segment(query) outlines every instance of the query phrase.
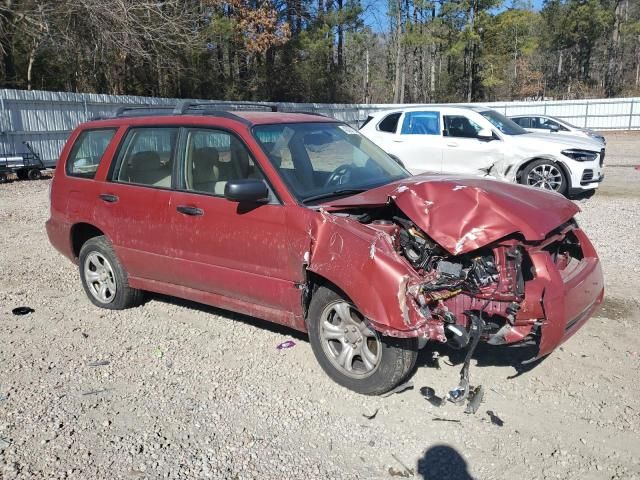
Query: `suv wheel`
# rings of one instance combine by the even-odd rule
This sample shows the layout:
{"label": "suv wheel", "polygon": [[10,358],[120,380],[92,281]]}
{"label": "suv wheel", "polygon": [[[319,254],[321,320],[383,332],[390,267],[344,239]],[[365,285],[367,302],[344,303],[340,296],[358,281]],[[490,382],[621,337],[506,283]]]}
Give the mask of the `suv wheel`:
{"label": "suv wheel", "polygon": [[384,393],[394,388],[404,380],[415,365],[417,354],[417,341],[413,339],[399,339],[382,336],[367,325],[364,317],[352,303],[333,290],[325,287],[319,287],[311,301],[308,318],[309,336],[313,352],[324,371],[337,383],[361,394],[376,395]]}
{"label": "suv wheel", "polygon": [[530,186],[554,191],[563,194],[567,191],[567,180],[562,168],[553,161],[541,159],[531,162],[523,169],[520,180],[522,184]]}
{"label": "suv wheel", "polygon": [[118,310],[135,306],[141,303],[143,292],[129,287],[126,273],[117,258],[108,240],[103,235],[89,240],[82,246],[79,256],[79,267],[82,284],[87,295],[94,305],[104,308]]}

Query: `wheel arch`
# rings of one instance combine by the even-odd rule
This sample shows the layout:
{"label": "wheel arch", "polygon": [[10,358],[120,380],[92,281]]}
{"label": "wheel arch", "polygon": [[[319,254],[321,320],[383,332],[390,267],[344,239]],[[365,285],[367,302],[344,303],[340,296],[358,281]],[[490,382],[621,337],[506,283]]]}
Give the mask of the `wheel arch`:
{"label": "wheel arch", "polygon": [[80,250],[85,243],[92,238],[105,235],[103,231],[94,225],[89,223],[82,222],[73,225],[70,232],[72,252],[76,260],[79,256]]}
{"label": "wheel arch", "polygon": [[302,301],[303,314],[306,322],[308,318],[309,307],[312,299],[319,287],[325,287],[334,291],[350,302],[354,303],[352,299],[345,293],[346,292],[333,282],[324,276],[314,271],[305,269],[305,275],[306,279]]}

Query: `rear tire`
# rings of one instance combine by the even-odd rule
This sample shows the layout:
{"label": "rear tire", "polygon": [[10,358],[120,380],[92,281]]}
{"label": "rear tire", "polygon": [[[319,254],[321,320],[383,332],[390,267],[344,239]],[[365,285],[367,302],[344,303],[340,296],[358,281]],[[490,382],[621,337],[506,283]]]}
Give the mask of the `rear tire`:
{"label": "rear tire", "polygon": [[81,280],[85,292],[94,305],[103,308],[117,310],[124,309],[139,305],[143,299],[143,291],[129,287],[127,274],[117,258],[110,243],[105,236],[99,236],[90,239],[84,243],[80,250],[79,259],[79,267]]}
{"label": "rear tire", "polygon": [[382,336],[368,326],[363,316],[351,302],[333,289],[322,286],[314,293],[309,307],[308,320],[309,339],[315,356],[323,370],[337,383],[360,394],[371,395],[378,395],[389,391],[401,383],[413,369],[417,358],[418,344],[416,339],[401,339]]}
{"label": "rear tire", "polygon": [[520,183],[531,187],[544,189],[557,192],[564,195],[567,191],[568,187],[568,180],[561,166],[551,160],[539,159],[528,164],[522,171],[520,178]]}
{"label": "rear tire", "polygon": [[4,173],[0,173],[0,184],[9,182],[8,181],[8,178],[6,174]]}

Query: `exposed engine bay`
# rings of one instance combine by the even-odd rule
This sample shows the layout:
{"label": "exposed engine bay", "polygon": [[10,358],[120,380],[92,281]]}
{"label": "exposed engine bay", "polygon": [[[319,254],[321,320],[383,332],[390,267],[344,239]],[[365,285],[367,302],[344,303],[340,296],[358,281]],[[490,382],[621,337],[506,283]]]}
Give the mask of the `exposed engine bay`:
{"label": "exposed engine bay", "polygon": [[480,342],[496,345],[513,345],[517,350],[502,350],[518,370],[530,368],[517,366],[515,362],[532,366],[577,332],[601,304],[604,294],[602,269],[593,245],[574,219],[579,209],[574,203],[545,192],[478,179],[425,175],[389,184],[319,205],[313,224],[304,225],[311,241],[303,252],[304,269],[339,286],[364,316],[370,328],[382,336],[418,340],[418,348],[434,341],[464,351],[465,358],[459,385],[449,392],[449,401],[460,403],[477,391],[469,385],[469,368],[471,357]]}
{"label": "exposed engine bay", "polygon": [[[515,322],[524,297],[526,280],[534,277],[532,265],[521,242],[515,238],[504,240],[469,253],[452,255],[426,235],[418,226],[399,211],[379,211],[381,218],[371,211],[356,215],[359,221],[388,234],[392,240],[394,248],[411,266],[422,280],[407,287],[422,317],[427,318],[431,328],[425,331],[425,338],[439,341],[457,349],[468,349],[460,376],[460,384],[449,392],[448,399],[459,405],[469,398],[470,406],[474,395],[483,395],[481,387],[472,388],[469,383],[469,366],[472,355],[481,340],[494,344],[507,343],[505,337]],[[535,342],[535,321],[525,330],[531,333],[529,341]],[[478,404],[480,399],[476,398],[474,405]]]}

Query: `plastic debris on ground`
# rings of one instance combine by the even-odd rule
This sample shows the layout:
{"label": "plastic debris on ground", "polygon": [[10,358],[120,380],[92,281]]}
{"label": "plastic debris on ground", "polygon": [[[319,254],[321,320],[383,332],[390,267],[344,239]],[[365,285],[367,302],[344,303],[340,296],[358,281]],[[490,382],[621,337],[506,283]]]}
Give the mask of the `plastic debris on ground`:
{"label": "plastic debris on ground", "polygon": [[280,351],[283,350],[292,348],[297,344],[292,340],[288,340],[281,343],[276,346],[276,349]]}
{"label": "plastic debris on ground", "polygon": [[29,314],[34,312],[36,311],[32,308],[27,306],[19,306],[21,307],[17,307],[12,310],[13,315],[20,316]]}

